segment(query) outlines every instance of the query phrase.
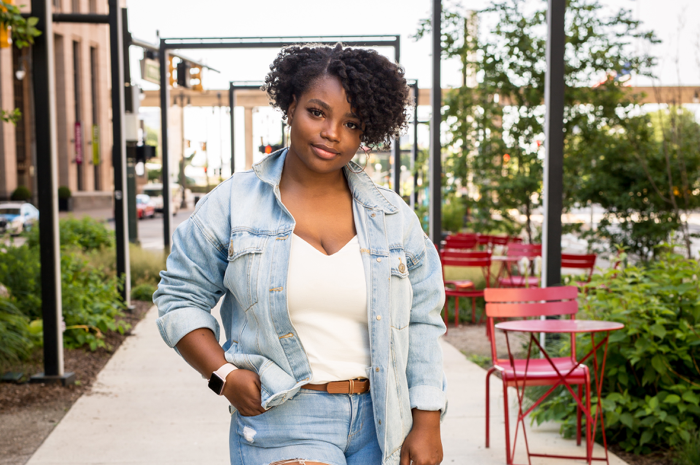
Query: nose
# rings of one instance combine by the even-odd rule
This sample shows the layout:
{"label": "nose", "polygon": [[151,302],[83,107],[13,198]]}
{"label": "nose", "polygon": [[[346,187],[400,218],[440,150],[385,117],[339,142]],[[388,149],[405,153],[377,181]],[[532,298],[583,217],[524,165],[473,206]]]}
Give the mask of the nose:
{"label": "nose", "polygon": [[325,122],[320,133],[321,137],[327,140],[334,142],[339,142],[340,132],[340,128],[339,130],[340,123],[334,121],[329,118]]}

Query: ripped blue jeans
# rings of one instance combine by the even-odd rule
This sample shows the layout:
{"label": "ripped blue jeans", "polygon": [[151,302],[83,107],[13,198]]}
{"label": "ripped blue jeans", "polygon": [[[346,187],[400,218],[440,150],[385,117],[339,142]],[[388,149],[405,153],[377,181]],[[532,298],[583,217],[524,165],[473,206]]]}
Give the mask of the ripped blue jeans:
{"label": "ripped blue jeans", "polygon": [[248,417],[236,412],[232,415],[230,434],[230,453],[232,465],[266,465],[296,459],[300,461],[319,462],[331,465],[380,465],[382,458],[374,423],[373,407],[370,393],[347,395],[301,389],[296,396],[260,415]]}

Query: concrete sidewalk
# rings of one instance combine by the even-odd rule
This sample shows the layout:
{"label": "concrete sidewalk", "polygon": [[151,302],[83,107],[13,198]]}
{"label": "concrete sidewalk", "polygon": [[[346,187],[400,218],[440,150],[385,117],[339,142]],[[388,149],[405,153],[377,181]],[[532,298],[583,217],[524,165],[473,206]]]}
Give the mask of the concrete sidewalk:
{"label": "concrete sidewalk", "polygon": [[[180,464],[228,464],[228,431],[230,417],[225,399],[214,396],[206,387],[205,382],[179,357],[162,342],[155,325],[157,312],[154,306],[134,330],[134,336],[127,339],[99,375],[91,392],[80,398],[29,461],[29,465],[66,464],[147,464],[151,465]],[[484,449],[484,407],[485,371],[469,361],[451,345],[443,343],[446,370],[449,386],[449,410],[442,428],[445,464],[505,465],[502,388],[497,377],[492,379],[492,444],[490,449]],[[584,449],[559,437],[556,426],[528,430],[532,451],[546,451],[550,453],[584,455]],[[582,461],[542,459],[532,460],[532,464],[586,463]],[[610,463],[616,465],[625,463],[611,455]],[[528,463],[521,453],[517,463]]]}

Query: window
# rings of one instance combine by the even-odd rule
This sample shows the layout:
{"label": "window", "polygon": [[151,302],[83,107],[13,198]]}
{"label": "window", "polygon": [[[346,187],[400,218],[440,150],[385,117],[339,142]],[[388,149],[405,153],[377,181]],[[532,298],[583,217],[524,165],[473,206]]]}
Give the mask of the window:
{"label": "window", "polygon": [[[99,139],[98,92],[98,75],[97,62],[98,56],[96,47],[90,47],[90,70],[91,92],[91,108],[92,118],[91,120],[92,128],[90,128],[92,141],[91,150],[86,156],[91,157],[94,150],[100,150],[99,145]],[[100,190],[101,184],[99,154],[96,161],[93,156],[94,170],[94,190]]]}
{"label": "window", "polygon": [[74,13],[80,13],[80,0],[72,0],[72,10],[70,10]]}
{"label": "window", "polygon": [[[81,88],[80,77],[80,43],[73,40],[73,60],[74,94],[74,108],[75,122],[73,135],[74,141],[74,152],[77,171],[77,190],[81,191],[85,189],[83,175],[83,164],[82,137],[78,138],[77,125],[82,121],[81,108],[81,96],[80,92]],[[81,158],[77,157],[80,152]]]}

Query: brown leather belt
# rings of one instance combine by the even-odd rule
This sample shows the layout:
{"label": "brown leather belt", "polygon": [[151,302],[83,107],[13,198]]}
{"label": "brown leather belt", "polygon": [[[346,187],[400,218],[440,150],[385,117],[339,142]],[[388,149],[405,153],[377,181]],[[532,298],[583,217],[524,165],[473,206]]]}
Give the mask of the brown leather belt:
{"label": "brown leather belt", "polygon": [[368,392],[370,389],[370,384],[368,379],[356,379],[352,380],[332,382],[322,384],[307,384],[301,387],[304,389],[319,391],[324,391],[333,394],[360,394]]}

